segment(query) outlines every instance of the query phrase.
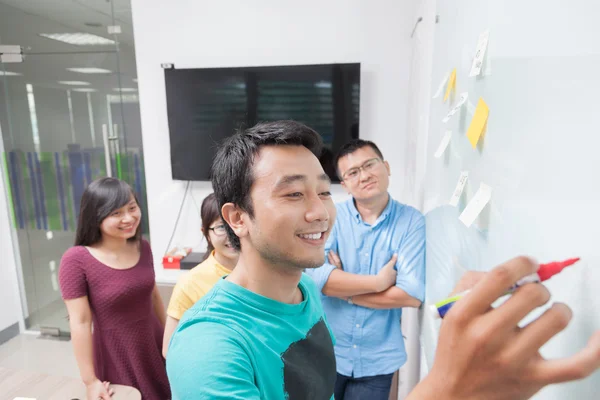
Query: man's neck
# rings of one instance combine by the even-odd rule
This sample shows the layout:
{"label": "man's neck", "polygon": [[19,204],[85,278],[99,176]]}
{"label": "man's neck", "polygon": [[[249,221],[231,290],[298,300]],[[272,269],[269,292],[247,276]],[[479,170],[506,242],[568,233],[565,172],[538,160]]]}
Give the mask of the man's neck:
{"label": "man's neck", "polygon": [[355,206],[361,217],[365,222],[371,224],[375,222],[379,217],[383,211],[386,207],[389,201],[389,194],[385,192],[385,194],[376,198],[367,200],[360,200],[354,199]]}
{"label": "man's neck", "polygon": [[303,300],[301,291],[297,288],[302,274],[302,270],[294,271],[280,266],[272,265],[264,260],[255,252],[249,253],[242,250],[236,267],[226,279],[247,289],[255,293],[280,302],[288,304],[298,304]]}

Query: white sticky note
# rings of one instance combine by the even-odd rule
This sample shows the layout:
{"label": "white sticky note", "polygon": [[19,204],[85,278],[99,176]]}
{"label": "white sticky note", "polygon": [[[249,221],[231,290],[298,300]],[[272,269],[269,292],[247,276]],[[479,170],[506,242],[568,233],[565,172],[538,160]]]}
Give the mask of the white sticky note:
{"label": "white sticky note", "polygon": [[46,234],[47,240],[51,240],[53,237],[53,232],[51,231],[47,231]]}
{"label": "white sticky note", "polygon": [[452,131],[448,130],[449,131],[446,131],[434,156],[436,158],[440,158],[443,154],[448,146],[450,142],[452,134]]}
{"label": "white sticky note", "polygon": [[439,97],[441,94],[450,76],[450,72],[448,72],[440,83],[439,87],[438,88],[433,97],[434,99]]}
{"label": "white sticky note", "polygon": [[457,206],[464,189],[468,179],[468,175],[469,175],[468,171],[462,171],[461,174],[457,184],[450,201],[449,204],[453,206]]}
{"label": "white sticky note", "polygon": [[470,72],[469,76],[472,77],[479,75],[481,71],[485,54],[487,48],[489,37],[489,29],[481,33],[478,40],[476,52],[472,63]]}
{"label": "white sticky note", "polygon": [[465,224],[469,228],[481,212],[491,199],[492,189],[491,187],[483,183],[481,183],[480,187],[476,194],[463,211],[458,219]]}
{"label": "white sticky note", "polygon": [[457,104],[453,107],[442,121],[443,123],[447,123],[452,116],[457,113],[467,100],[468,98],[468,94],[469,93],[465,92],[460,95],[460,98]]}

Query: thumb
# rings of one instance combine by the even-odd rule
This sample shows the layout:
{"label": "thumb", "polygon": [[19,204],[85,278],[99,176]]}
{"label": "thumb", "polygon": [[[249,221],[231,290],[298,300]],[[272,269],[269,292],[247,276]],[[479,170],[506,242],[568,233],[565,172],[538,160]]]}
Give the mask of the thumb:
{"label": "thumb", "polygon": [[390,264],[392,265],[396,263],[398,256],[397,254],[393,254],[393,256],[392,257],[388,263],[388,265]]}

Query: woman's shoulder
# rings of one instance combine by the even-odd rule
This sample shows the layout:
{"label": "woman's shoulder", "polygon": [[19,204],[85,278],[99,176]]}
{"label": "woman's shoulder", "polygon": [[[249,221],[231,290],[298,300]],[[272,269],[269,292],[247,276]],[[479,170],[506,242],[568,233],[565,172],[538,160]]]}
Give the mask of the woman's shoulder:
{"label": "woman's shoulder", "polygon": [[83,256],[86,256],[88,251],[84,246],[73,246],[66,250],[63,254],[61,261],[63,263],[68,262],[75,261],[79,262]]}

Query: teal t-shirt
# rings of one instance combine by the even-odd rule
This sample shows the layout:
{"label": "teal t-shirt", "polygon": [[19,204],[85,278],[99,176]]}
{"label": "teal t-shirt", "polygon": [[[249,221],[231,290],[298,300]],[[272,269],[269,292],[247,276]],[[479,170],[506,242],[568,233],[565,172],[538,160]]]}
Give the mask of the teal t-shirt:
{"label": "teal t-shirt", "polygon": [[325,319],[318,290],[311,278],[303,274],[299,284],[304,299],[301,303],[292,305],[279,302],[262,296],[224,279],[218,282],[211,291],[186,312],[171,340],[167,356],[167,371],[172,391],[173,400],[228,399],[251,400],[259,399],[270,400],[333,400],[336,372],[333,337]]}

